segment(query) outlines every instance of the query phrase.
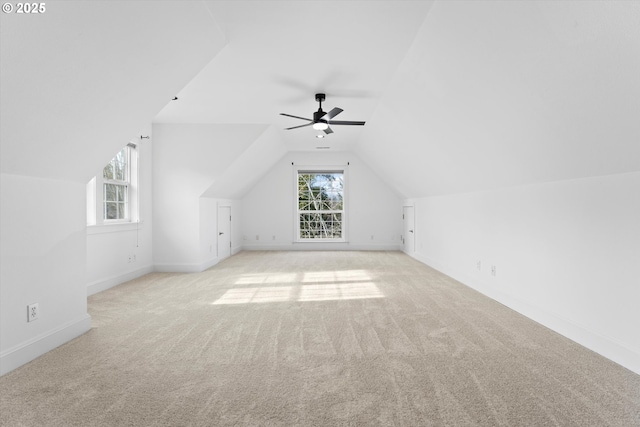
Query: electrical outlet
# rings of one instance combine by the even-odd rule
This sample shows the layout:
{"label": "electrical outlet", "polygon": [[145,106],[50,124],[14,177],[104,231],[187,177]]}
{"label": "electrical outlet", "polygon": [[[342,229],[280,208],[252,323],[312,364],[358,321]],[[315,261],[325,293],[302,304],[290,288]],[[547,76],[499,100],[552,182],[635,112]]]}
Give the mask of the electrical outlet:
{"label": "electrical outlet", "polygon": [[132,256],[132,262],[136,262],[136,256],[134,253]]}
{"label": "electrical outlet", "polygon": [[256,240],[259,240],[259,235],[256,235]]}
{"label": "electrical outlet", "polygon": [[37,320],[39,316],[39,305],[38,303],[34,303],[27,306],[28,316],[26,321],[31,322]]}
{"label": "electrical outlet", "polygon": [[477,270],[480,271],[481,271],[481,262],[479,259],[477,262]]}
{"label": "electrical outlet", "polygon": [[276,241],[274,240],[276,240],[276,236],[274,235],[272,236],[272,240]]}
{"label": "electrical outlet", "polygon": [[493,265],[491,267],[491,275],[495,277],[496,275],[496,267],[497,266]]}

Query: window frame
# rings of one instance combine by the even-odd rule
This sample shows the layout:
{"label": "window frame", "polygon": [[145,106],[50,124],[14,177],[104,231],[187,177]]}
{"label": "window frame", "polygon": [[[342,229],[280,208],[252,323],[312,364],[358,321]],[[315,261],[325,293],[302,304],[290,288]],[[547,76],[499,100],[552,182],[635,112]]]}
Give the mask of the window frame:
{"label": "window frame", "polygon": [[[345,166],[298,166],[294,167],[293,182],[294,205],[293,210],[294,243],[343,243],[348,242],[348,171]],[[325,211],[319,210],[301,210],[299,203],[299,190],[298,186],[299,180],[299,174],[334,174],[338,173],[342,174],[342,210],[329,210]],[[334,213],[338,212],[342,214],[341,229],[341,237],[337,238],[307,238],[301,237],[300,216],[302,214],[311,212],[324,213]]]}
{"label": "window frame", "polygon": [[[119,150],[114,157],[102,168],[98,174],[91,179],[87,185],[87,226],[92,228],[104,226],[112,227],[117,225],[124,226],[140,222],[139,201],[139,147],[132,141]],[[112,219],[106,219],[106,200],[105,190],[107,184],[126,185],[125,207],[124,218]],[[127,181],[104,179],[104,169],[113,162],[116,157],[123,149],[127,151],[127,163],[126,167]]]}
{"label": "window frame", "polygon": [[[132,157],[131,152],[131,147],[128,145],[121,149],[107,165],[103,169],[103,173],[102,186],[103,190],[102,205],[102,218],[105,224],[114,223],[127,222],[131,222],[130,207],[130,203],[129,202],[131,190],[131,161]],[[104,177],[104,171],[108,166],[112,166],[112,170],[114,177],[116,169],[115,164],[117,157],[120,152],[124,152],[125,154],[126,163],[123,169],[124,175],[124,179],[120,180],[114,178],[110,179]],[[107,186],[111,185],[116,186],[116,194],[118,193],[117,188],[120,187],[124,188],[124,200],[120,201],[118,196],[116,201],[107,200]],[[113,218],[107,218],[107,203],[115,203],[117,207],[121,204],[123,205],[123,217]],[[115,210],[119,212],[119,208]]]}

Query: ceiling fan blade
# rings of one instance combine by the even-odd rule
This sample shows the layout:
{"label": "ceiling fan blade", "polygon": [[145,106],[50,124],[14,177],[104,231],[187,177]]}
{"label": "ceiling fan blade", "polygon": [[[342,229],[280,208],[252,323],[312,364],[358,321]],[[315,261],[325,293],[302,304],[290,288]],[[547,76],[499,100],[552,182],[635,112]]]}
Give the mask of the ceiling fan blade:
{"label": "ceiling fan blade", "polygon": [[337,108],[337,107],[329,111],[324,117],[325,119],[330,120],[334,117],[341,113],[343,111],[341,108]]}
{"label": "ceiling fan blade", "polygon": [[305,124],[288,128],[285,128],[285,130],[290,130],[299,128],[313,125],[313,123],[311,122],[306,124]]}
{"label": "ceiling fan blade", "polygon": [[329,124],[332,125],[363,125],[366,123],[363,121],[329,121]]}
{"label": "ceiling fan blade", "polygon": [[312,121],[312,119],[310,119],[298,116],[288,114],[284,113],[280,113],[280,115],[281,115],[294,118],[310,121]]}
{"label": "ceiling fan blade", "polygon": [[328,128],[324,129],[324,133],[326,134],[330,134],[333,133],[332,129],[330,127],[326,127]]}

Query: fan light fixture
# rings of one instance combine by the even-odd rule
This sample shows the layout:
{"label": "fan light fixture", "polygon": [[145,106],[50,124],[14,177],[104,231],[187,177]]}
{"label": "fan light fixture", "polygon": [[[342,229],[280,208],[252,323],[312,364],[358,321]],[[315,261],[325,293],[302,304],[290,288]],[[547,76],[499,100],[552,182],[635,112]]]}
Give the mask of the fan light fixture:
{"label": "fan light fixture", "polygon": [[325,137],[325,136],[321,134],[317,134],[319,135],[316,135],[316,139],[317,138],[321,139]]}
{"label": "fan light fixture", "polygon": [[312,126],[315,131],[323,131],[326,135],[334,133],[331,126],[336,125],[357,125],[361,126],[366,123],[363,121],[346,121],[334,120],[334,117],[341,113],[343,109],[336,107],[328,112],[324,112],[322,109],[322,103],[325,99],[325,93],[319,93],[314,97],[319,104],[319,107],[317,111],[313,113],[313,119],[303,117],[284,113],[280,113],[281,115],[303,120],[308,121],[305,124],[291,127],[284,129],[287,130],[297,129],[303,127]]}

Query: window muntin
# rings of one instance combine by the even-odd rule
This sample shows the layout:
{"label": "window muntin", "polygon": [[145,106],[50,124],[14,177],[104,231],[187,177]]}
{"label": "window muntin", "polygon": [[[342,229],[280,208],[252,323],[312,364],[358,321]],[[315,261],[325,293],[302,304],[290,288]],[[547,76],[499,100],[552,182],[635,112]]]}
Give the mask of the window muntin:
{"label": "window muntin", "polygon": [[297,236],[300,241],[328,241],[344,240],[344,171],[298,171],[297,180],[298,205],[297,210]]}
{"label": "window muntin", "polygon": [[105,221],[121,221],[129,219],[128,205],[130,181],[130,151],[129,147],[125,147],[103,168],[103,217]]}

